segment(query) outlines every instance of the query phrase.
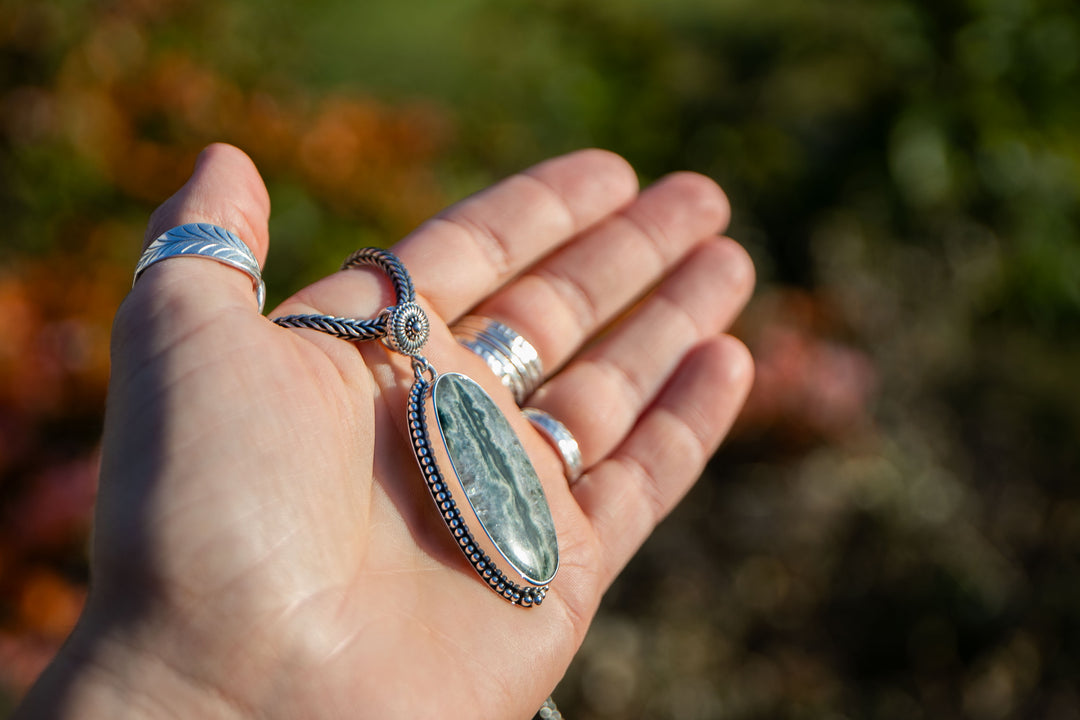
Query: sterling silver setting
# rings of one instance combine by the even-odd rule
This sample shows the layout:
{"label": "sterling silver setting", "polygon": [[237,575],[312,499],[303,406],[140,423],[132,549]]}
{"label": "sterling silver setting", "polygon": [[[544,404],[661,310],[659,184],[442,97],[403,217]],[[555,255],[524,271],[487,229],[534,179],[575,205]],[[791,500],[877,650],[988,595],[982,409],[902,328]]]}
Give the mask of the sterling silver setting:
{"label": "sterling silver setting", "polygon": [[522,414],[556,451],[562,461],[566,478],[571,485],[580,478],[583,471],[583,459],[579,444],[574,436],[564,424],[545,411],[530,407],[526,407],[521,410]]}
{"label": "sterling silver setting", "polygon": [[266,291],[259,264],[253,253],[239,237],[224,228],[207,223],[189,223],[172,228],[161,235],[148,245],[138,260],[134,273],[133,286],[146,269],[157,262],[176,257],[201,257],[211,259],[245,272],[252,280],[260,314],[264,309]]}
{"label": "sterling silver setting", "polygon": [[472,315],[464,318],[451,329],[456,340],[463,346],[482,358],[503,385],[510,389],[517,403],[522,404],[543,381],[543,369],[539,354],[531,343],[507,325],[492,319],[481,316]]}
{"label": "sterling silver setting", "polygon": [[538,606],[542,603],[549,589],[548,581],[538,584],[516,571],[485,532],[457,477],[443,442],[434,441],[432,437],[432,398],[433,382],[423,377],[418,377],[411,390],[408,403],[408,419],[411,442],[427,487],[445,524],[472,567],[491,589],[513,604],[528,608]]}

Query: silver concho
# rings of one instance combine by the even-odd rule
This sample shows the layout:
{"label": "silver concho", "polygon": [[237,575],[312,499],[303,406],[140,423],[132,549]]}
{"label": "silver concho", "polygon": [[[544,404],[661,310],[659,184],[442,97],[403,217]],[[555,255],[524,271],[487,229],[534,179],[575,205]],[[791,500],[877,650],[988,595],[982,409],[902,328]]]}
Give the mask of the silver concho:
{"label": "silver concho", "polygon": [[430,326],[428,318],[420,306],[412,302],[406,302],[399,305],[390,307],[384,310],[387,326],[383,341],[391,350],[410,356],[415,356],[426,342],[428,338]]}
{"label": "silver concho", "polygon": [[511,602],[528,607],[541,603],[558,568],[558,545],[552,516],[538,477],[511,426],[492,399],[474,380],[454,372],[435,376],[433,380],[418,377],[409,396],[409,422],[413,447],[429,490],[446,524],[471,564],[490,587]]}

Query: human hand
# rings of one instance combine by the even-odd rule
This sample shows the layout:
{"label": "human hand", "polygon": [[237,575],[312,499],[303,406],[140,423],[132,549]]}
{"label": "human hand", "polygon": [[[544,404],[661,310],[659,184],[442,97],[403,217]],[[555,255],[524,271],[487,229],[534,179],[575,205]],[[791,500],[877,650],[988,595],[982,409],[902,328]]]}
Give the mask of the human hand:
{"label": "human hand", "polygon": [[[217,263],[180,258],[148,268],[117,313],[89,600],[73,636],[22,706],[20,717],[229,717],[528,718],[562,677],[612,579],[694,481],[735,417],[752,380],[752,361],[739,341],[722,334],[752,292],[753,272],[747,254],[732,241],[717,236],[729,219],[725,197],[711,181],[690,173],[669,176],[639,194],[632,169],[609,152],[583,151],[543,163],[463,201],[420,227],[393,248],[411,274],[433,328],[424,353],[436,369],[461,371],[484,385],[518,433],[543,482],[559,538],[560,569],[542,606],[528,611],[497,598],[467,563],[434,510],[408,444],[404,412],[413,370],[379,343],[349,343],[315,331],[282,329],[256,313],[249,277]],[[205,150],[189,183],[154,213],[147,239],[181,223],[208,222],[231,229],[264,261],[268,245],[269,200],[254,165],[233,147],[218,145]],[[469,311],[504,322],[535,344],[549,373],[529,402],[565,423],[581,444],[586,473],[570,488],[554,451],[519,414],[512,398],[480,359],[454,341],[448,327]],[[308,312],[369,319],[394,301],[392,286],[377,270],[340,271],[296,293],[270,316]]]}

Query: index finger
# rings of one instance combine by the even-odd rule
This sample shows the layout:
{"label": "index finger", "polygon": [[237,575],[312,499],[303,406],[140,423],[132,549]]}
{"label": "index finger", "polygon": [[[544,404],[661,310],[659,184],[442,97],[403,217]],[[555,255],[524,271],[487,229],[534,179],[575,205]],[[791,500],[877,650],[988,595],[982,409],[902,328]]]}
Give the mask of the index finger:
{"label": "index finger", "polygon": [[[636,173],[620,155],[590,148],[545,161],[459,202],[420,226],[392,248],[413,277],[417,291],[448,324],[456,319],[530,265],[585,230],[630,203],[638,193]],[[333,274],[301,291],[293,299],[305,309],[287,308],[288,312],[313,310],[333,315],[365,318],[384,304],[369,274],[352,271]]]}
{"label": "index finger", "polygon": [[454,205],[422,225],[394,249],[414,275],[418,288],[447,321],[459,316],[545,254],[633,200],[638,188],[635,172],[623,158],[603,150],[583,150],[536,165]]}

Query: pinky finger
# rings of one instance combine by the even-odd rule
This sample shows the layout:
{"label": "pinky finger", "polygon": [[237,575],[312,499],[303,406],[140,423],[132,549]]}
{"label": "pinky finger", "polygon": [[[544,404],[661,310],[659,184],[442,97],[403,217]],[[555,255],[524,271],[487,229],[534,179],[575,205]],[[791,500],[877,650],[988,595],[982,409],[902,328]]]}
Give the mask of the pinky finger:
{"label": "pinky finger", "polygon": [[718,336],[704,342],[689,353],[655,402],[647,409],[627,438],[610,456],[593,467],[572,489],[580,507],[591,523],[602,555],[601,582],[607,586],[657,525],[692,486],[736,418],[753,381],[753,362],[744,344],[730,336]]}

